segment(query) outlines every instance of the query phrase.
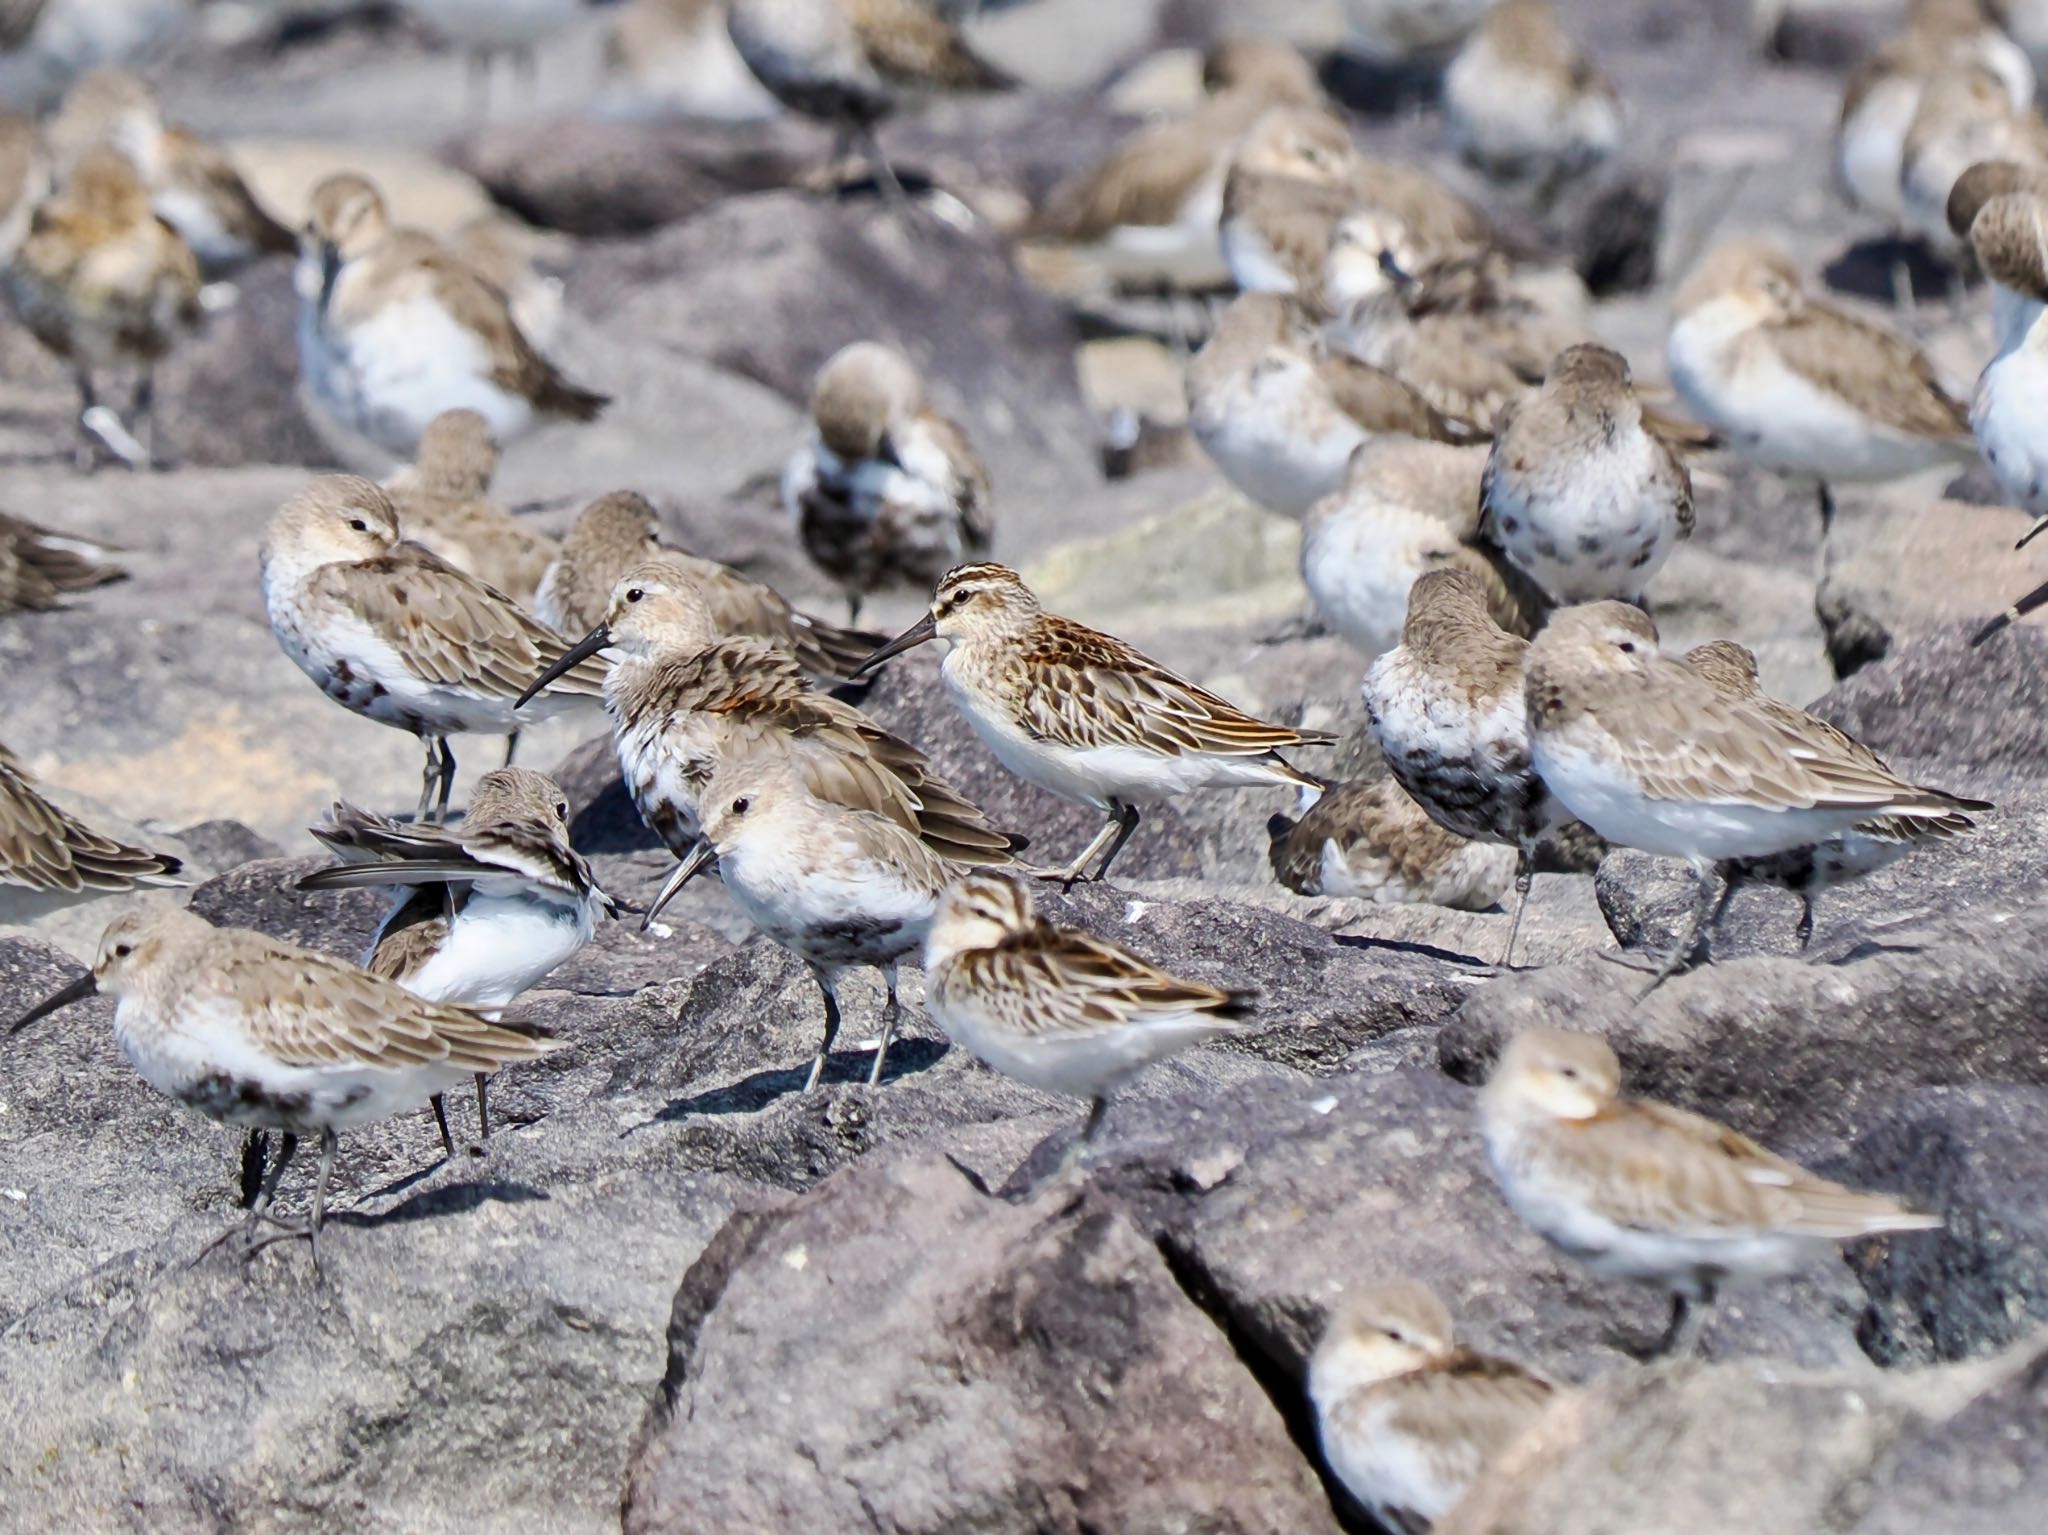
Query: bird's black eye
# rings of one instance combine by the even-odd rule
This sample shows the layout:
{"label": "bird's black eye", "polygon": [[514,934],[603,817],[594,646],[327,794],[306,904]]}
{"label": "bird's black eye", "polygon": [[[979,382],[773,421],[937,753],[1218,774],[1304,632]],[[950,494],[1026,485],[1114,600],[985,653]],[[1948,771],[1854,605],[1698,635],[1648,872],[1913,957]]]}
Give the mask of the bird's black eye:
{"label": "bird's black eye", "polygon": [[558,820],[566,822],[569,812],[569,805],[565,800],[556,804],[554,808]]}
{"label": "bird's black eye", "polygon": [[133,954],[133,946],[125,943],[115,945],[112,952],[115,958],[126,958]]}
{"label": "bird's black eye", "polygon": [[1581,1075],[1577,1067],[1567,1065],[1560,1068],[1560,1074],[1568,1080],[1577,1081]]}
{"label": "bird's black eye", "polygon": [[737,815],[745,815],[750,808],[750,799],[743,796],[735,799],[732,803],[732,812]]}
{"label": "bird's black eye", "polygon": [[1618,649],[1625,654],[1632,654],[1636,653],[1636,646],[1634,642],[1630,641],[1623,641],[1618,643]]}
{"label": "bird's black eye", "polygon": [[354,530],[363,533],[371,531],[366,520],[359,518],[351,520],[349,525]]}
{"label": "bird's black eye", "polygon": [[637,603],[641,601],[645,594],[643,589],[636,588],[628,590],[626,594],[626,600],[630,603]]}

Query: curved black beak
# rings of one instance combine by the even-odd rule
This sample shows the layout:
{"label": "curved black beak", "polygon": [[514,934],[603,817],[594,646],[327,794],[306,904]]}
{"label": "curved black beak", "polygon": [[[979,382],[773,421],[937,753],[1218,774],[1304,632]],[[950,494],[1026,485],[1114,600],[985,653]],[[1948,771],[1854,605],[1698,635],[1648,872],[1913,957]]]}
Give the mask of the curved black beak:
{"label": "curved black beak", "polygon": [[2037,518],[2029,530],[2014,545],[2015,550],[2025,548],[2045,531],[2048,531],[2048,517]]}
{"label": "curved black beak", "polygon": [[893,657],[932,640],[936,635],[936,620],[928,611],[920,620],[903,633],[875,651],[855,668],[854,677],[862,676]]}
{"label": "curved black beak", "polygon": [[515,709],[523,706],[555,680],[585,659],[610,645],[609,626],[602,623],[566,652],[534,681],[516,700]]}
{"label": "curved black beak", "polygon": [[676,867],[647,911],[641,924],[641,931],[645,932],[650,928],[664,908],[689,881],[716,859],[715,849],[707,839],[700,837],[690,852]]}
{"label": "curved black beak", "polygon": [[1398,285],[1406,286],[1415,280],[1411,274],[1403,268],[1390,249],[1382,249],[1378,258],[1378,264],[1383,275]]}
{"label": "curved black beak", "polygon": [[67,1006],[97,994],[97,979],[90,971],[46,999],[7,1027],[6,1034],[11,1037],[46,1016]]}

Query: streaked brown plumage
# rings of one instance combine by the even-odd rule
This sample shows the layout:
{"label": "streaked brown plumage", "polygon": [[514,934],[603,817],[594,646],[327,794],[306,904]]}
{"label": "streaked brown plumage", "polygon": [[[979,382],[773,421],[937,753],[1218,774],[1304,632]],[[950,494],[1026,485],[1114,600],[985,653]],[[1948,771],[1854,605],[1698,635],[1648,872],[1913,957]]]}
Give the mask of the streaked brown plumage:
{"label": "streaked brown plumage", "polygon": [[43,611],[60,607],[65,596],[126,579],[129,572],[106,558],[113,547],[61,533],[0,512],[0,614],[15,611]]}
{"label": "streaked brown plumage", "polygon": [[1508,847],[1461,838],[1439,825],[1391,776],[1332,785],[1297,821],[1277,814],[1268,821],[1269,861],[1277,882],[1301,895],[1363,898],[1382,903],[1426,903],[1482,911],[1494,905],[1511,887],[1518,856]]}
{"label": "streaked brown plumage", "polygon": [[482,415],[463,408],[441,414],[423,434],[413,464],[386,483],[404,538],[422,545],[455,567],[533,610],[536,590],[559,549],[554,541],[491,502],[488,495],[498,462],[498,451]]}
{"label": "streaked brown plumage", "polygon": [[125,844],[96,831],[46,798],[13,754],[0,745],[0,883],[55,895],[129,891],[140,885],[174,885],[182,863],[177,858]]}

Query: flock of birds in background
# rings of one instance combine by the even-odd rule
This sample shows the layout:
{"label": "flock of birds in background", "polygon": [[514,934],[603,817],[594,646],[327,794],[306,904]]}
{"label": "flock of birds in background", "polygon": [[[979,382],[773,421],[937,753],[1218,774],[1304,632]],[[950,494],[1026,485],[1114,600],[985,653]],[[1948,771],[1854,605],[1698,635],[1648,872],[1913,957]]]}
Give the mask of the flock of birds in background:
{"label": "flock of birds in background", "polygon": [[[1694,527],[1690,459],[1717,449],[1816,487],[1824,518],[1833,486],[1985,461],[2015,505],[2048,516],[2048,128],[2033,108],[2034,59],[2048,56],[2048,6],[1914,0],[1905,28],[1847,82],[1836,147],[1842,192],[1874,222],[1914,231],[1989,283],[1996,347],[1966,405],[1907,338],[1819,296],[1768,242],[1712,249],[1677,287],[1665,358],[1675,398],[1651,397],[1499,236],[1486,211],[1415,166],[1365,156],[1293,49],[1254,39],[1212,49],[1197,111],[1150,127],[1048,196],[1027,233],[1152,281],[1227,282],[1236,292],[1185,370],[1191,431],[1230,480],[1260,506],[1305,519],[1301,575],[1322,619],[1370,658],[1363,697],[1389,776],[1333,786],[1282,755],[1332,738],[1253,717],[1107,634],[1047,611],[1014,569],[990,561],[996,497],[963,429],[931,407],[916,365],[896,347],[860,341],[825,363],[781,485],[795,537],[848,601],[847,626],[804,613],[738,570],[664,544],[655,508],[632,491],[597,498],[558,544],[489,501],[497,448],[547,418],[588,421],[608,402],[552,365],[521,322],[517,275],[392,221],[375,185],[351,173],[321,183],[298,232],[278,225],[216,149],[168,124],[133,76],[87,74],[45,123],[0,123],[0,251],[14,312],[79,379],[79,465],[153,463],[150,373],[243,262],[296,250],[302,383],[319,410],[408,466],[385,483],[326,474],[279,507],[261,543],[261,589],[279,647],[335,704],[419,738],[426,764],[411,821],[340,804],[315,834],[338,859],[302,887],[387,890],[391,905],[360,967],[167,906],[125,911],[107,927],[94,968],[9,1030],[96,992],[115,998],[118,1042],[153,1086],[214,1119],[282,1136],[239,1232],[249,1246],[319,1234],[338,1133],[431,1101],[452,1152],[442,1094],[493,1072],[562,1047],[499,1016],[619,912],[572,845],[560,788],[506,758],[452,822],[453,738],[601,708],[633,803],[678,862],[643,926],[700,870],[817,976],[825,1023],[805,1091],[823,1080],[850,969],[879,969],[887,997],[868,1082],[881,1082],[904,960],[921,963],[930,1021],[999,1072],[1091,1103],[1080,1152],[1118,1085],[1183,1046],[1249,1026],[1251,997],[1166,974],[1122,946],[1040,915],[1030,882],[1105,880],[1149,807],[1208,788],[1294,787],[1306,809],[1273,825],[1275,874],[1298,892],[1486,908],[1512,894],[1509,967],[1532,875],[1632,846],[1696,870],[1693,919],[1648,986],[1693,963],[1737,887],[1765,881],[1800,895],[1804,945],[1818,892],[1970,829],[1990,805],[1905,779],[1835,726],[1761,691],[1754,656],[1729,640],[1666,656],[1648,611],[1660,566]],[[1844,1189],[1687,1110],[1625,1097],[1615,1055],[1591,1036],[1536,1029],[1511,1040],[1479,1101],[1490,1166],[1519,1216],[1577,1262],[1670,1292],[1674,1314],[1651,1353],[1684,1347],[1721,1282],[1784,1275],[1839,1240],[1941,1224],[1885,1196]],[[1521,1366],[1460,1351],[1437,1299],[1405,1284],[1352,1295],[1337,1308],[1309,1375],[1332,1470],[1384,1518],[1426,1525],[1557,1392]],[[1444,5],[1355,0],[1416,54],[1439,50],[1450,143],[1513,194],[1547,200],[1618,148],[1625,105],[1542,0]],[[916,95],[1008,84],[925,0],[729,0],[730,43],[766,92],[861,147],[900,217],[924,218],[883,155],[876,128]],[[942,644],[945,692],[1008,771],[1104,818],[1085,848],[1032,850],[859,708],[852,684],[920,644]],[[0,749],[0,880],[74,896],[176,881],[176,861],[101,835],[50,803]],[[86,541],[0,519],[0,604],[43,609],[120,574]],[[273,1217],[272,1198],[301,1137],[318,1135],[322,1158],[308,1222]],[[872,592],[929,591],[927,613],[893,641],[853,627]],[[505,0],[503,47],[537,42],[574,5]],[[125,416],[99,397],[113,372],[140,378]],[[454,27],[475,5],[413,0]],[[1978,636],[2048,599],[2044,587]]]}

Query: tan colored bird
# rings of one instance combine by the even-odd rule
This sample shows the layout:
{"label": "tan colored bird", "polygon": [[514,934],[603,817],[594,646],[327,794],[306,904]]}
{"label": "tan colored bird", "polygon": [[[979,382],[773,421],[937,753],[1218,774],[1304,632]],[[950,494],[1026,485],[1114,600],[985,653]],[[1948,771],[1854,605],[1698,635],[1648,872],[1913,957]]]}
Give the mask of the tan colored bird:
{"label": "tan colored bird", "polygon": [[115,549],[97,541],[64,534],[0,512],[0,614],[16,611],[45,611],[61,607],[65,596],[126,579],[128,572],[107,558]]}
{"label": "tan colored bird", "polygon": [[1491,908],[1511,889],[1517,868],[1517,851],[1504,845],[1459,837],[1442,827],[1390,776],[1335,785],[1312,796],[1296,819],[1277,814],[1268,820],[1269,860],[1277,882],[1303,896],[1362,898],[1380,904],[1430,904],[1475,911]]}
{"label": "tan colored bird", "polygon": [[532,609],[540,582],[559,551],[555,541],[493,503],[488,496],[498,463],[498,449],[481,414],[463,408],[437,416],[423,435],[413,463],[385,483],[405,539],[424,545],[452,565]]}
{"label": "tan colored bird", "polygon": [[177,886],[181,860],[108,837],[50,801],[14,755],[0,745],[0,886],[26,893],[25,910],[40,909],[51,901],[130,891],[140,886]]}
{"label": "tan colored bird", "polygon": [[[153,213],[147,193],[125,156],[103,146],[85,154],[62,189],[37,207],[28,233],[7,272],[7,290],[16,312],[38,341],[72,367],[81,396],[79,467],[91,469],[102,441],[133,467],[148,467],[153,459],[154,367],[200,320],[198,260],[182,239]],[[138,372],[130,428],[98,401],[96,377],[111,368]]]}

